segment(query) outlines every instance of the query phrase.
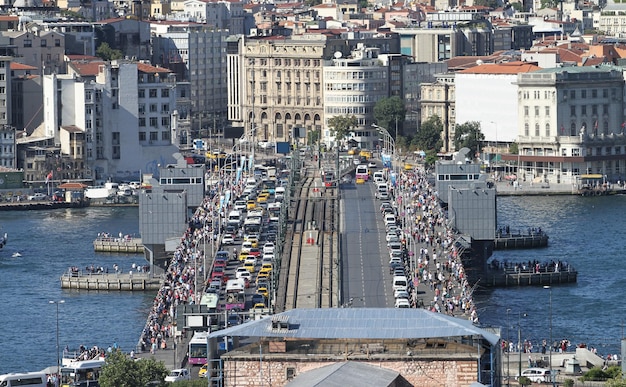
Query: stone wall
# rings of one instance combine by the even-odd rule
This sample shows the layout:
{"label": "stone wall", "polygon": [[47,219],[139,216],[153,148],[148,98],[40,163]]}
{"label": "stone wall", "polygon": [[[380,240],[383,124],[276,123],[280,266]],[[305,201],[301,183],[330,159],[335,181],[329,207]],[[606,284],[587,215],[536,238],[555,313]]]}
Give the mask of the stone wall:
{"label": "stone wall", "polygon": [[[402,375],[407,381],[415,386],[439,386],[446,387],[450,386],[461,387],[468,386],[477,379],[478,371],[477,361],[465,360],[435,361],[415,360],[417,361],[366,361],[365,363],[373,366],[377,366],[396,371]],[[275,387],[287,384],[291,380],[287,380],[287,368],[293,368],[295,377],[311,370],[336,363],[323,361],[265,361],[257,359],[253,361],[227,360],[224,363],[225,386],[271,386]]]}

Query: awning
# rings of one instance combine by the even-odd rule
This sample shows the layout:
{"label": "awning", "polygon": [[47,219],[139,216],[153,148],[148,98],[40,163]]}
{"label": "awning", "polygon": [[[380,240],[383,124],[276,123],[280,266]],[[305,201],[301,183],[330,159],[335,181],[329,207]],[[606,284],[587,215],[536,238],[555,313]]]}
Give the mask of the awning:
{"label": "awning", "polygon": [[56,188],[68,190],[81,190],[87,188],[88,186],[82,183],[76,182],[68,182],[60,185]]}
{"label": "awning", "polygon": [[601,174],[584,174],[579,176],[581,177],[579,178],[584,179],[602,179],[603,177],[603,175]]}

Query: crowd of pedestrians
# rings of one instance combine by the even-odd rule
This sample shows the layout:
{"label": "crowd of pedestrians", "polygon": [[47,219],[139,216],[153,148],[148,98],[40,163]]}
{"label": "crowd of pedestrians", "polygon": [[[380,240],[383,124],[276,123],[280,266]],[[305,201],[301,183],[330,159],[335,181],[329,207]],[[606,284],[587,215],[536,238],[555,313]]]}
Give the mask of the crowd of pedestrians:
{"label": "crowd of pedestrians", "polygon": [[[439,203],[435,188],[428,182],[426,173],[422,168],[409,171],[402,171],[397,178],[394,195],[405,234],[405,244],[409,250],[411,264],[413,287],[412,302],[413,306],[423,306],[434,312],[438,312],[459,317],[464,316],[477,323],[478,316],[472,296],[472,288],[467,280],[461,260],[461,252],[455,242],[458,235],[448,226],[445,214]],[[430,297],[430,299],[424,299],[420,294]]]}
{"label": "crowd of pedestrians", "polygon": [[173,324],[176,317],[176,309],[178,305],[199,303],[204,282],[204,249],[198,248],[200,244],[206,244],[217,243],[221,221],[229,211],[229,201],[225,196],[228,192],[233,199],[239,196],[243,190],[243,178],[238,183],[233,176],[221,173],[219,177],[219,182],[210,189],[205,198],[190,220],[188,226],[172,256],[164,275],[164,282],[157,294],[154,301],[140,339],[141,351],[154,353],[158,350],[168,348],[167,340],[172,339],[176,340]]}

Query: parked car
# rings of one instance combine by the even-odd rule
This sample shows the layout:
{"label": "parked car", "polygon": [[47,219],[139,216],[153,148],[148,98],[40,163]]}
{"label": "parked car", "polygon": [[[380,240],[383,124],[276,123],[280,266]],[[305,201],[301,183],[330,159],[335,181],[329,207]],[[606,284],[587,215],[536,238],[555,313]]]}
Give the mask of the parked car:
{"label": "parked car", "polygon": [[190,374],[188,369],[183,368],[181,369],[176,369],[172,370],[168,376],[165,379],[166,382],[173,382],[186,380],[190,380]]}
{"label": "parked car", "polygon": [[[550,369],[540,368],[529,368],[522,371],[521,374],[522,377],[526,377],[533,382],[537,383],[550,382],[551,380],[550,373]],[[519,374],[515,379],[518,380],[520,376]]]}
{"label": "parked car", "polygon": [[31,201],[41,201],[47,199],[47,195],[46,195],[42,193],[36,193],[32,195],[30,195],[28,196],[28,200]]}

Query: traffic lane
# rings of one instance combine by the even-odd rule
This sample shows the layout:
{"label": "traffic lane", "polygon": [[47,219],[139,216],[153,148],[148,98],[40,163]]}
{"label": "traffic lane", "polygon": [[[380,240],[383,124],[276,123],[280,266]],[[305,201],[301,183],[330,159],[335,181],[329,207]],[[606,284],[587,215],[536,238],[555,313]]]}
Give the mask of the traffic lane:
{"label": "traffic lane", "polygon": [[342,249],[343,253],[343,273],[342,284],[345,304],[350,303],[355,306],[378,307],[387,307],[392,305],[393,295],[391,291],[391,278],[388,274],[386,245],[384,241],[384,231],[380,229],[382,223],[376,202],[373,197],[372,183],[367,183],[360,185],[345,185],[342,190],[343,202],[342,201],[344,219],[343,223]]}

